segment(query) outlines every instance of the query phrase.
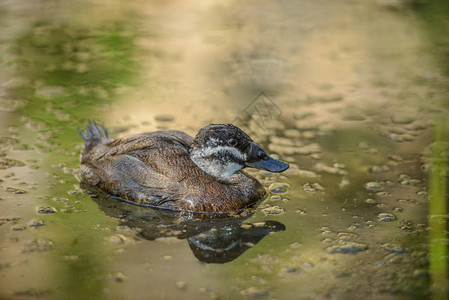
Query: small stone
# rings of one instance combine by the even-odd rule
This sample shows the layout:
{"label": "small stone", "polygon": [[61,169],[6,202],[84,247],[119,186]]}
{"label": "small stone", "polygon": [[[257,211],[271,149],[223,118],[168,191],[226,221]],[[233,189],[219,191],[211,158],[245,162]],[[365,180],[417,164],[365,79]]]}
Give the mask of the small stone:
{"label": "small stone", "polygon": [[346,175],[349,173],[345,170],[341,169],[339,165],[337,164],[338,167],[333,167],[325,165],[327,164],[321,163],[317,163],[315,166],[315,167],[318,171],[322,171],[331,174],[342,175]]}
{"label": "small stone", "polygon": [[308,213],[306,211],[298,208],[298,209],[295,210],[295,212],[301,215],[305,215]]}
{"label": "small stone", "polygon": [[312,187],[313,186],[309,183],[305,183],[303,186],[303,190],[308,193],[315,193],[316,191],[316,189]]}
{"label": "small stone", "polygon": [[127,277],[121,272],[116,272],[118,273],[115,273],[112,277],[115,282],[121,283],[125,281]]}
{"label": "small stone", "polygon": [[31,288],[28,288],[20,290],[14,292],[14,295],[19,297],[20,298],[25,298],[23,297],[30,298],[41,298],[47,296],[51,294],[51,290],[47,289],[39,289]]}
{"label": "small stone", "polygon": [[22,231],[27,229],[27,226],[23,225],[22,226],[18,226],[12,227],[12,230],[15,231]]}
{"label": "small stone", "polygon": [[354,231],[354,230],[358,229],[358,226],[356,225],[350,225],[349,227],[348,225],[348,230]]}
{"label": "small stone", "polygon": [[419,179],[411,178],[407,178],[409,179],[405,179],[400,182],[401,185],[409,186],[413,186],[415,187],[420,186],[420,185],[422,181]]}
{"label": "small stone", "polygon": [[38,207],[37,213],[38,212],[40,214],[49,214],[56,213],[57,211],[57,209],[53,207],[49,206],[45,206],[47,207]]}
{"label": "small stone", "polygon": [[379,221],[384,222],[390,222],[396,220],[396,216],[390,213],[379,213],[377,216]]}
{"label": "small stone", "polygon": [[395,207],[391,210],[394,212],[401,213],[403,212],[403,208],[399,207]]}
{"label": "small stone", "polygon": [[29,227],[33,227],[35,228],[40,227],[45,225],[44,221],[39,219],[33,219],[35,220],[31,220],[28,224]]}
{"label": "small stone", "polygon": [[124,244],[125,243],[127,239],[124,235],[120,234],[117,234],[106,238],[105,239],[109,241],[111,244],[116,245]]}
{"label": "small stone", "polygon": [[283,198],[279,195],[272,195],[270,198],[271,201],[278,201],[282,199]]}
{"label": "small stone", "polygon": [[6,98],[0,97],[0,110],[6,112],[14,112],[22,108],[27,104],[26,100],[20,99],[16,99]]}
{"label": "small stone", "polygon": [[292,249],[297,249],[301,247],[302,246],[301,244],[297,242],[292,242],[294,243],[291,243],[289,247]]}
{"label": "small stone", "polygon": [[397,124],[409,124],[413,122],[414,121],[414,117],[412,115],[408,114],[397,114],[391,117],[391,119],[392,123]]}
{"label": "small stone", "polygon": [[324,187],[322,186],[318,183],[313,183],[312,186],[315,190],[324,190]]}
{"label": "small stone", "polygon": [[333,244],[334,242],[334,240],[330,238],[324,238],[322,241],[322,243],[327,244]]}
{"label": "small stone", "polygon": [[334,246],[328,247],[327,250],[330,253],[334,253],[351,254],[355,254],[364,251],[368,249],[368,245],[354,242],[343,242],[339,244]]}
{"label": "small stone", "polygon": [[75,255],[66,255],[68,256],[63,256],[64,260],[69,261],[74,261],[78,260],[79,256]]}
{"label": "small stone", "polygon": [[174,121],[174,117],[170,115],[156,115],[154,119],[159,122],[170,122]]}
{"label": "small stone", "polygon": [[248,229],[252,228],[251,224],[241,224],[241,226],[240,227],[246,230],[248,230]]}
{"label": "small stone", "polygon": [[177,281],[176,283],[176,287],[179,289],[185,289],[187,286],[187,282],[183,281]]}
{"label": "small stone", "polygon": [[23,253],[40,252],[45,252],[50,250],[53,249],[53,242],[43,239],[34,239],[32,240],[26,241],[23,246]]}
{"label": "small stone", "polygon": [[371,173],[378,173],[385,172],[390,170],[390,169],[387,165],[375,166],[377,165],[373,166],[372,166],[368,168],[368,171]]}
{"label": "small stone", "polygon": [[301,132],[299,130],[293,129],[287,129],[284,131],[284,135],[287,137],[292,138],[297,138],[301,137]]}
{"label": "small stone", "polygon": [[271,193],[280,194],[280,193],[284,193],[288,192],[288,190],[290,186],[288,183],[283,183],[275,182],[270,185],[268,189]]}
{"label": "small stone", "polygon": [[380,197],[386,197],[391,195],[387,192],[385,191],[379,191],[381,192],[377,192],[376,195]]}
{"label": "small stone", "polygon": [[311,154],[318,153],[322,152],[320,145],[315,143],[314,143],[300,147],[298,147],[296,153],[306,155]]}
{"label": "small stone", "polygon": [[23,194],[27,194],[28,192],[25,190],[11,187],[7,187],[6,190],[8,192],[13,193],[17,195]]}
{"label": "small stone", "polygon": [[383,189],[383,187],[381,183],[377,182],[367,182],[369,183],[365,183],[364,188],[365,186],[365,189],[372,191],[382,191]]}
{"label": "small stone", "polygon": [[67,93],[65,88],[62,86],[45,86],[36,90],[35,95],[41,98],[52,98],[62,96],[66,94]]}
{"label": "small stone", "polygon": [[426,191],[420,190],[422,191],[418,191],[417,194],[419,196],[424,197],[422,198],[427,198],[428,194],[427,191]]}
{"label": "small stone", "polygon": [[341,232],[337,234],[337,239],[343,241],[348,241],[357,237],[357,234],[353,233],[343,232]]}
{"label": "small stone", "polygon": [[386,243],[380,246],[380,247],[386,251],[393,253],[403,254],[407,253],[407,252],[406,248],[400,246],[392,243]]}
{"label": "small stone", "polygon": [[281,268],[280,271],[282,273],[293,273],[297,271],[297,268],[290,266],[285,266]]}
{"label": "small stone", "polygon": [[263,210],[261,211],[267,215],[277,215],[282,214],[286,211],[284,209],[278,206],[272,206],[270,207],[269,207],[262,209]]}
{"label": "small stone", "polygon": [[243,290],[239,293],[243,296],[248,297],[253,297],[257,298],[262,297],[264,298],[269,296],[269,292],[267,289],[260,287],[250,287],[250,288]]}

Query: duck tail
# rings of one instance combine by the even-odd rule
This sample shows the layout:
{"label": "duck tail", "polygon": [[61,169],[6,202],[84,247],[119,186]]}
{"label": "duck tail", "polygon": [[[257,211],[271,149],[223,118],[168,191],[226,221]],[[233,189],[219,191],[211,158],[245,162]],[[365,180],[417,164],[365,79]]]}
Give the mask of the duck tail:
{"label": "duck tail", "polygon": [[78,130],[85,142],[85,147],[86,149],[90,147],[92,145],[99,144],[103,144],[108,142],[111,140],[109,136],[108,132],[104,125],[102,123],[101,127],[94,121],[89,121],[89,123],[85,131],[85,132],[78,127]]}

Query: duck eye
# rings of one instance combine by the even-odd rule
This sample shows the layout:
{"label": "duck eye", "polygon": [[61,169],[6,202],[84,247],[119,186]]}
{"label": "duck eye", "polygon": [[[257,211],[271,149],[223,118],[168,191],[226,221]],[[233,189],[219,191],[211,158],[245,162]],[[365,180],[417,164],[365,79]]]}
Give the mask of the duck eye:
{"label": "duck eye", "polygon": [[268,155],[263,151],[259,151],[258,154],[259,159],[264,160],[268,159]]}
{"label": "duck eye", "polygon": [[229,141],[228,139],[228,144],[231,146],[236,146],[237,145],[237,141],[234,139],[230,139]]}

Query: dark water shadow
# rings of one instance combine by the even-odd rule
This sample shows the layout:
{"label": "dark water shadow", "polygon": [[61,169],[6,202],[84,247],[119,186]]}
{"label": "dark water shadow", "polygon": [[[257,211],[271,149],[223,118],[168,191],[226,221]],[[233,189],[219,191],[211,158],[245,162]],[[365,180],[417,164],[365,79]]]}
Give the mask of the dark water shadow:
{"label": "dark water shadow", "polygon": [[186,214],[137,206],[114,199],[96,189],[86,185],[82,185],[83,189],[87,192],[105,214],[119,220],[120,226],[126,226],[138,231],[138,236],[151,241],[165,237],[175,237],[179,239],[186,239],[195,257],[202,262],[209,263],[224,263],[232,261],[254,246],[270,233],[284,231],[286,227],[281,223],[273,220],[251,223],[242,223],[251,216],[255,210],[249,210],[233,216],[223,217]]}

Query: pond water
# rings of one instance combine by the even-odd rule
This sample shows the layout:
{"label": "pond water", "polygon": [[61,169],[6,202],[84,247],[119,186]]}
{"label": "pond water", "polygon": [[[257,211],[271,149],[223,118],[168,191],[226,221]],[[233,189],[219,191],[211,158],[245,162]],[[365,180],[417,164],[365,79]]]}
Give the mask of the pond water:
{"label": "pond water", "polygon": [[[444,1],[379,0],[375,1],[176,1],[0,1],[0,299],[323,299],[448,299],[447,213],[448,103],[448,4]],[[290,169],[280,174],[246,170],[266,186],[268,195],[254,210],[232,218],[200,219],[138,207],[99,195],[79,185],[79,157],[84,145],[76,127],[84,128],[91,118],[104,123],[113,138],[165,128],[182,130],[192,135],[209,123],[235,123],[272,154],[290,163]]]}

